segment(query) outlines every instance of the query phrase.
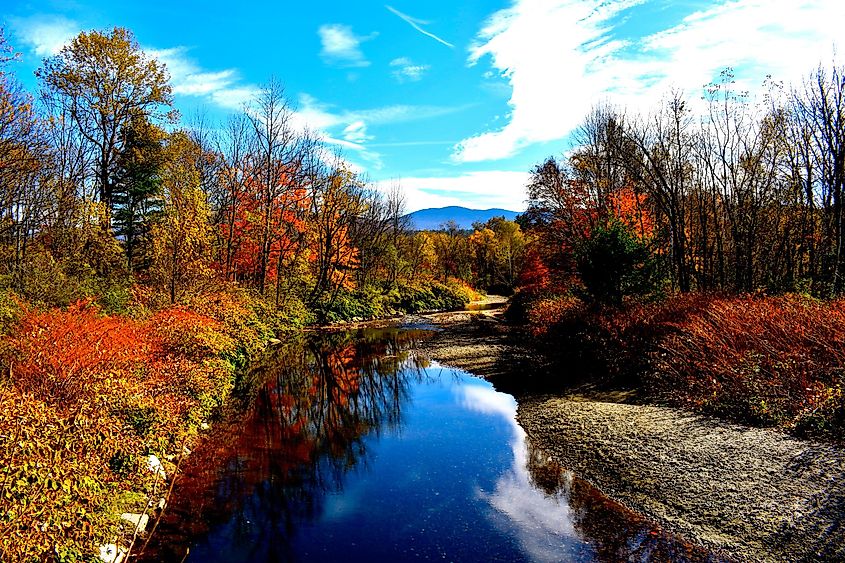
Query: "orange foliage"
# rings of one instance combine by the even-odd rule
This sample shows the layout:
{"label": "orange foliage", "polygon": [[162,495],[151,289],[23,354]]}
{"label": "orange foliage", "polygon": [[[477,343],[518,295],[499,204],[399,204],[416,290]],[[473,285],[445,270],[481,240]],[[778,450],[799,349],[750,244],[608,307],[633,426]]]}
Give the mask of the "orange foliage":
{"label": "orange foliage", "polygon": [[[246,183],[246,189],[238,194],[235,201],[225,212],[227,216],[234,215],[232,225],[225,222],[220,225],[222,239],[232,241],[229,271],[225,272],[231,279],[245,281],[258,279],[262,265],[262,252],[267,244],[267,256],[265,278],[266,282],[274,282],[279,274],[279,264],[285,265],[295,253],[303,239],[306,227],[302,217],[308,203],[305,191],[302,187],[288,186],[269,202],[265,201],[261,188],[253,178]],[[291,181],[283,176],[279,183],[286,186]],[[270,230],[265,233],[265,224]],[[226,269],[224,264],[218,268]]]}
{"label": "orange foliage", "polygon": [[650,240],[654,235],[654,220],[646,205],[646,195],[635,191],[632,187],[626,187],[609,194],[607,203],[611,213],[626,225],[642,240]]}
{"label": "orange foliage", "polygon": [[143,455],[151,451],[161,456],[176,451],[190,432],[185,423],[204,421],[232,387],[233,366],[220,358],[235,351],[235,342],[221,321],[181,308],[164,309],[146,321],[104,315],[87,300],[66,308],[46,311],[25,310],[17,331],[4,341],[3,359],[9,368],[11,386],[0,383],[0,480],[3,484],[0,513],[12,518],[13,525],[0,526],[0,558],[40,559],[47,553],[95,553],[96,545],[114,541],[118,513],[140,508],[132,505],[116,505],[117,488],[132,491],[151,490],[155,476],[144,468]]}
{"label": "orange foliage", "polygon": [[10,366],[13,380],[18,387],[34,394],[43,400],[74,405],[92,393],[102,392],[114,384],[125,384],[127,393],[136,391],[131,381],[116,379],[115,374],[130,371],[153,354],[157,345],[137,322],[125,318],[101,316],[97,308],[84,300],[62,310],[52,310],[45,312],[30,311],[23,316],[19,330],[12,343],[15,354]]}

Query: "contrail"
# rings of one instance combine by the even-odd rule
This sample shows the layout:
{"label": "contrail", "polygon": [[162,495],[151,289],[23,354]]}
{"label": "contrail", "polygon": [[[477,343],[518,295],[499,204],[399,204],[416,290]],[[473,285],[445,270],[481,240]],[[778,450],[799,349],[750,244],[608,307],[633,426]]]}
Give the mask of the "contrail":
{"label": "contrail", "polygon": [[403,13],[388,5],[384,6],[391,12],[409,24],[415,29],[421,33],[437,41],[450,48],[454,48],[454,45],[448,42],[434,34],[422,29],[419,24],[427,24],[428,22],[414,18]]}

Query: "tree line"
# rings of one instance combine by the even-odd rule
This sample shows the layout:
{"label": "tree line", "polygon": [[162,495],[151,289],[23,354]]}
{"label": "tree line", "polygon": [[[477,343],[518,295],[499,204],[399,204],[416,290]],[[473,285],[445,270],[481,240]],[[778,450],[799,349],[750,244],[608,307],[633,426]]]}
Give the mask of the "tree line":
{"label": "tree line", "polygon": [[388,287],[422,278],[446,281],[453,278],[487,286],[515,283],[523,236],[514,222],[480,225],[474,236],[451,227],[444,233],[413,233],[409,228],[400,187],[381,192],[313,132],[297,127],[294,110],[278,80],[269,80],[243,108],[222,124],[210,124],[201,114],[184,127],[173,107],[173,93],[166,67],[141,49],[129,29],[83,32],[37,70],[39,93],[33,97],[20,86],[10,68],[15,54],[4,39],[0,70],[0,275],[4,284],[25,297],[63,305],[82,295],[103,294],[137,281],[157,289],[171,304],[222,281],[250,288],[278,308],[294,300],[313,308],[330,308],[340,293],[370,286]]}
{"label": "tree line", "polygon": [[[820,66],[801,84],[789,87],[767,78],[764,95],[756,100],[736,89],[733,70],[727,68],[704,91],[700,110],[680,92],[670,92],[649,113],[635,116],[605,104],[593,109],[576,132],[576,147],[566,159],[550,158],[534,167],[528,188],[529,206],[525,221],[538,235],[537,256],[561,284],[577,283],[592,263],[617,264],[620,256],[628,256],[630,263],[602,293],[617,301],[627,285],[633,294],[636,279],[648,275],[653,282],[667,281],[677,291],[799,291],[827,297],[843,293],[845,272],[843,202],[845,182],[845,71],[835,64],[830,70]],[[596,249],[595,229],[610,242]]]}

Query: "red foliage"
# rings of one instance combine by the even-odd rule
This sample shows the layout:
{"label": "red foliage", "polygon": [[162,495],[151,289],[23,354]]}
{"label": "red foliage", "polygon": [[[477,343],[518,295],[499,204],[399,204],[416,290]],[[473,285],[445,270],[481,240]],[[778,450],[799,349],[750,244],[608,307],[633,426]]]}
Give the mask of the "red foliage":
{"label": "red foliage", "polygon": [[532,245],[527,248],[522,264],[522,267],[518,277],[517,283],[524,291],[533,292],[541,291],[549,287],[551,283],[550,272],[541,255],[537,247]]}
{"label": "red foliage", "polygon": [[45,312],[29,311],[22,318],[20,329],[11,343],[16,354],[10,368],[16,385],[23,390],[33,393],[43,400],[75,403],[90,392],[99,390],[103,386],[115,383],[115,375],[132,368],[147,359],[156,348],[156,343],[139,323],[125,318],[101,316],[98,308],[83,300],[63,310],[56,309]]}
{"label": "red foliage", "polygon": [[598,364],[599,374],[642,384],[676,404],[739,420],[829,433],[845,425],[845,300],[822,302],[796,296],[769,297],[761,296],[732,297],[696,293],[676,295],[660,303],[632,303],[621,309],[588,309],[569,296],[536,300],[528,309],[529,330],[566,357],[561,361],[571,361],[571,355]]}
{"label": "red foliage", "polygon": [[742,297],[713,299],[705,309],[681,322],[671,323],[675,330],[661,342],[656,367],[665,378],[664,385],[683,391],[682,398],[685,403],[710,410],[734,412],[744,418],[770,423],[791,425],[804,423],[807,418],[835,407],[841,401],[845,363],[845,300],[824,303],[792,296],[779,297]]}
{"label": "red foliage", "polygon": [[654,234],[654,220],[647,207],[645,194],[636,193],[632,187],[626,187],[609,194],[607,198],[607,203],[610,213],[630,228],[632,232],[642,240],[647,240],[652,238]]}

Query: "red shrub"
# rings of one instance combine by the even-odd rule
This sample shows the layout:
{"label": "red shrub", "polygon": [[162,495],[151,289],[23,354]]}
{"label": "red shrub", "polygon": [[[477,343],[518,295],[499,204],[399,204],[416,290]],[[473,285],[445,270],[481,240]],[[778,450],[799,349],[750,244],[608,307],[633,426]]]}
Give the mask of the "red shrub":
{"label": "red shrub", "polygon": [[750,297],[713,299],[705,309],[687,318],[668,322],[674,330],[661,341],[655,365],[658,380],[688,404],[704,409],[729,412],[736,416],[767,423],[794,425],[824,409],[841,398],[845,357],[845,301],[825,303],[793,296],[756,298]]}
{"label": "red shrub", "polygon": [[156,347],[156,342],[147,335],[141,324],[125,318],[101,316],[98,309],[87,302],[78,302],[65,310],[55,309],[45,312],[29,311],[24,314],[18,331],[10,342],[14,356],[10,363],[10,370],[14,382],[22,391],[33,393],[42,400],[75,403],[108,385],[132,383],[121,377],[149,357]]}

